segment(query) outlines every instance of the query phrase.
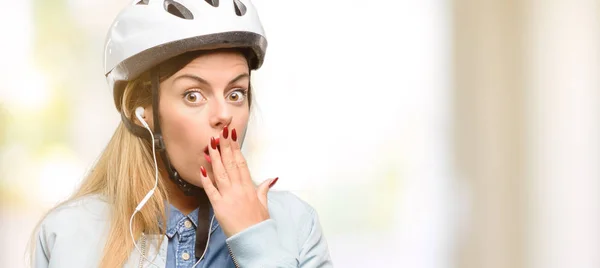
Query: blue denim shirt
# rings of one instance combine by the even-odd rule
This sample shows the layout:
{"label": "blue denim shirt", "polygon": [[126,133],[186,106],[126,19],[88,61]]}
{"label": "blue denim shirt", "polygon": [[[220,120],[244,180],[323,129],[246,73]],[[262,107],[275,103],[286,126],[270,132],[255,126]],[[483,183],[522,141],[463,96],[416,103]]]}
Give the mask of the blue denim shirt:
{"label": "blue denim shirt", "polygon": [[[186,216],[173,206],[169,205],[170,209],[166,233],[168,240],[166,268],[191,268],[198,260],[195,256],[195,243],[198,212],[198,208]],[[235,268],[234,264],[226,244],[226,237],[215,218],[212,228],[211,227],[209,246],[203,260],[195,267],[199,268],[210,267],[228,267]],[[210,214],[211,219],[214,214],[211,207]]]}

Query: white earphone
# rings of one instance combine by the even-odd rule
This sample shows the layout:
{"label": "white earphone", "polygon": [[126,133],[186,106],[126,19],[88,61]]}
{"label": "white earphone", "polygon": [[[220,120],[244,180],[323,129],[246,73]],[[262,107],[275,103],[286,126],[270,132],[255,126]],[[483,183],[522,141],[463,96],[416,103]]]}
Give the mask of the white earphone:
{"label": "white earphone", "polygon": [[141,250],[139,248],[136,243],[135,239],[133,235],[132,228],[133,219],[136,213],[140,211],[154,193],[157,188],[158,182],[158,168],[155,149],[155,142],[153,133],[146,121],[143,118],[145,111],[143,107],[137,107],[135,110],[135,114],[137,118],[149,132],[151,136],[152,142],[152,153],[154,162],[155,170],[155,183],[153,188],[149,191],[138,205],[137,205],[135,210],[131,216],[129,225],[130,233],[133,243],[135,247],[138,251],[141,257],[142,257],[153,265],[159,267],[152,261],[148,260]]}
{"label": "white earphone", "polygon": [[[145,128],[150,129],[147,123],[143,118],[143,117],[145,113],[145,109],[142,107],[137,107],[135,111],[135,114],[138,119],[142,123]],[[151,133],[152,133],[151,129],[150,132]]]}
{"label": "white earphone", "polygon": [[136,116],[138,119],[150,133],[151,134],[152,142],[153,157],[154,161],[155,169],[155,183],[154,187],[150,190],[136,208],[136,211],[139,211],[145,204],[153,194],[154,193],[158,183],[158,169],[156,157],[155,150],[154,138],[153,133],[146,121],[143,119],[144,113],[144,108],[142,107],[137,107],[135,111]]}

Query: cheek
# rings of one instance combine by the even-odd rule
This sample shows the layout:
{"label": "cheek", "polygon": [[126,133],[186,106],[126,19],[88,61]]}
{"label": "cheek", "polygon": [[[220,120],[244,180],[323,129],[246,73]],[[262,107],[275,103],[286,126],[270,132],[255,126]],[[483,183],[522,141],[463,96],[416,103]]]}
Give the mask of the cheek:
{"label": "cheek", "polygon": [[241,124],[245,126],[248,122],[250,114],[250,110],[248,106],[246,104],[245,107],[240,108],[242,109],[238,109],[234,116],[234,121],[236,121],[236,123]]}
{"label": "cheek", "polygon": [[198,124],[194,122],[187,118],[179,118],[175,120],[164,120],[166,121],[163,125],[163,132],[166,138],[167,136],[170,142],[180,143],[190,145],[191,145],[197,142],[194,142],[200,138],[192,134],[200,132],[196,129]]}
{"label": "cheek", "polygon": [[249,112],[243,112],[239,113],[237,117],[233,120],[232,127],[236,129],[237,137],[238,135],[238,141],[240,140],[239,139],[243,139],[243,135],[245,131],[248,126],[249,116]]}
{"label": "cheek", "polygon": [[203,119],[201,115],[186,113],[179,111],[176,109],[171,109],[171,111],[161,114],[161,125],[165,144],[170,157],[174,163],[185,164],[181,161],[193,161],[196,155],[202,155],[202,145],[207,143],[202,141],[202,135],[201,127]]}

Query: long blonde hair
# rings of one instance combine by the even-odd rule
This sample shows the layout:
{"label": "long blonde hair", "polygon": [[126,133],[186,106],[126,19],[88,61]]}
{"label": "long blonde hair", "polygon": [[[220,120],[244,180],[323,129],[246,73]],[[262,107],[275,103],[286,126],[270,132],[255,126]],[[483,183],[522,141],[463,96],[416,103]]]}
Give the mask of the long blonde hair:
{"label": "long blonde hair", "polygon": [[[135,249],[129,233],[129,220],[135,208],[149,190],[153,188],[155,182],[154,165],[150,141],[138,137],[131,134],[121,121],[105,149],[100,156],[95,165],[72,196],[52,209],[48,213],[64,204],[85,196],[99,194],[106,198],[109,203],[111,222],[108,236],[100,263],[100,267],[122,267],[128,259],[131,253]],[[160,223],[166,223],[166,212],[165,201],[169,202],[167,191],[162,177],[159,176],[158,189],[142,209],[135,217],[133,223],[133,236],[137,239],[143,232],[147,234],[165,234],[165,228],[161,228]],[[116,102],[118,110],[128,118],[132,119],[136,106],[148,107],[152,102],[150,76],[147,72],[127,84],[122,94]],[[175,58],[161,65],[159,77],[161,81],[172,75],[202,52],[191,52]],[[31,261],[34,261],[35,242],[41,221],[34,230],[30,244]],[[156,246],[159,247],[162,241],[160,238]],[[247,99],[252,100],[250,94]]]}

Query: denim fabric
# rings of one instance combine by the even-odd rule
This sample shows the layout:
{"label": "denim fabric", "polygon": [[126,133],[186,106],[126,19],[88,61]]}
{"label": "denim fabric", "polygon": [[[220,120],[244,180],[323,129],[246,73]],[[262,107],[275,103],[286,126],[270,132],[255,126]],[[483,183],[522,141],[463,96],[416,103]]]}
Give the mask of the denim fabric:
{"label": "denim fabric", "polygon": [[[168,240],[166,268],[191,268],[198,260],[195,256],[195,243],[198,212],[198,208],[186,216],[173,206],[169,205],[170,209],[166,233]],[[232,260],[225,242],[226,238],[216,219],[215,219],[211,228],[209,246],[204,258],[199,264],[194,266],[199,268],[204,267],[229,267],[236,268]],[[212,219],[213,213],[211,208],[210,216]]]}

